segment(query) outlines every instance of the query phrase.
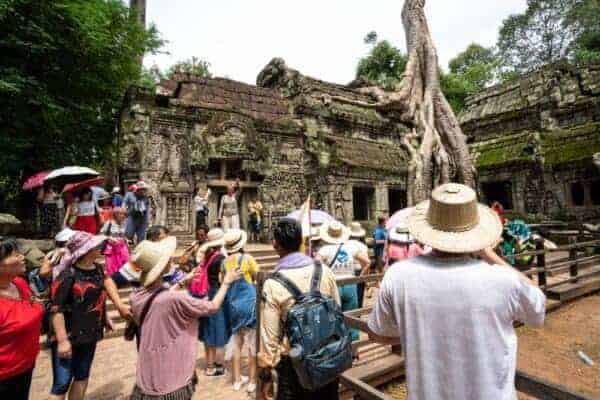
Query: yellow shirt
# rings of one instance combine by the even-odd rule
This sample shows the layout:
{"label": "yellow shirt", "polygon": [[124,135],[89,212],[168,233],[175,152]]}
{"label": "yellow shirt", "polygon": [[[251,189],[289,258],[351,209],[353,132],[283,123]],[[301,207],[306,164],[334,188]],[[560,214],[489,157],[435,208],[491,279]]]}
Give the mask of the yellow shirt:
{"label": "yellow shirt", "polygon": [[[277,281],[268,278],[264,284],[262,292],[261,311],[261,323],[259,328],[260,340],[260,347],[257,355],[259,366],[264,368],[269,367],[275,367],[279,362],[281,356],[289,353],[289,342],[286,336],[280,344],[282,325],[282,319],[286,316],[289,309],[294,303],[292,295]],[[280,271],[303,292],[309,291],[314,269],[313,264],[306,267]],[[322,294],[332,297],[337,303],[341,305],[335,274],[327,267],[322,265],[322,274],[320,284],[320,290]]]}
{"label": "yellow shirt", "polygon": [[[254,277],[258,273],[259,269],[258,265],[256,261],[251,255],[247,254],[243,254],[243,259],[241,265],[241,271],[245,280],[252,285],[254,282]],[[242,255],[238,253],[227,257],[224,264],[226,271],[232,270],[238,267],[239,259]]]}

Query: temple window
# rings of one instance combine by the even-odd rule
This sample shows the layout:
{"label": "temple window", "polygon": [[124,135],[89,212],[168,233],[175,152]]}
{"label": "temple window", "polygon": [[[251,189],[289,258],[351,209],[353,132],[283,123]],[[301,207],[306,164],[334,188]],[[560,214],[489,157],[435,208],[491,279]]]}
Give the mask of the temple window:
{"label": "temple window", "polygon": [[370,220],[375,218],[375,191],[373,188],[363,187],[353,187],[353,205],[354,219],[360,221],[365,221]]}
{"label": "temple window", "polygon": [[242,169],[242,160],[238,159],[234,159],[236,160],[227,160],[226,163],[226,179],[231,180],[233,180],[239,178],[241,179],[244,175]]}
{"label": "temple window", "polygon": [[485,182],[481,183],[481,190],[487,204],[490,205],[495,202],[499,202],[503,206],[505,210],[509,210],[513,209],[512,192],[512,182],[508,181],[495,181],[493,182]]}
{"label": "temple window", "polygon": [[209,162],[207,174],[210,178],[214,179],[218,179],[220,178],[221,168],[221,161],[217,160],[209,160]]}
{"label": "temple window", "polygon": [[407,200],[406,196],[406,192],[404,190],[396,189],[388,189],[388,201],[389,211],[390,215],[397,211],[406,207]]}
{"label": "temple window", "polygon": [[584,185],[580,182],[572,182],[571,185],[570,189],[572,204],[574,206],[583,206],[585,202],[585,189]]}

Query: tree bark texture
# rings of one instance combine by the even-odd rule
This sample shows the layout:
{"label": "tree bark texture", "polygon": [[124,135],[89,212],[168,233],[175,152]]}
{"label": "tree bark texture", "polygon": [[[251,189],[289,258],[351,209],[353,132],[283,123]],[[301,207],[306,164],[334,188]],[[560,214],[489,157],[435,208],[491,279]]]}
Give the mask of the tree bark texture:
{"label": "tree bark texture", "polygon": [[413,205],[428,198],[433,188],[440,184],[452,181],[475,187],[475,170],[469,153],[466,138],[455,115],[440,88],[437,52],[433,43],[424,11],[425,0],[405,0],[402,17],[406,38],[409,59],[400,83],[391,91],[385,91],[379,87],[364,87],[357,90],[374,98],[375,103],[369,103],[336,97],[335,100],[375,109],[383,113],[393,113],[399,115],[403,123],[410,127],[410,131],[402,137],[401,141],[410,156],[408,179],[408,204]]}

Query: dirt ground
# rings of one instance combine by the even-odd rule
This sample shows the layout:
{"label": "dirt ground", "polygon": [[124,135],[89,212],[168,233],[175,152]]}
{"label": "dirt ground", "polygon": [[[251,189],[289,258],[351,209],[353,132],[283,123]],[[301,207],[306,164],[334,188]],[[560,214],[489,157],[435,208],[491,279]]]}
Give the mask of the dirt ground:
{"label": "dirt ground", "polygon": [[[594,398],[600,398],[600,293],[576,300],[547,315],[545,325],[542,329],[534,329],[523,327],[518,329],[519,344],[518,368],[530,374],[561,385]],[[595,366],[588,366],[576,355],[580,349],[594,361]]]}
{"label": "dirt ground", "polygon": [[[586,395],[592,398],[600,398],[600,294],[596,294],[572,302],[547,315],[544,328],[534,329],[523,327],[518,329],[519,344],[518,361],[518,368],[523,371],[534,376],[563,386]],[[382,390],[397,400],[403,400],[407,397],[405,383],[397,382],[388,384]],[[576,355],[580,349],[594,361],[595,366],[588,366]],[[519,400],[528,400],[534,398],[519,393]]]}

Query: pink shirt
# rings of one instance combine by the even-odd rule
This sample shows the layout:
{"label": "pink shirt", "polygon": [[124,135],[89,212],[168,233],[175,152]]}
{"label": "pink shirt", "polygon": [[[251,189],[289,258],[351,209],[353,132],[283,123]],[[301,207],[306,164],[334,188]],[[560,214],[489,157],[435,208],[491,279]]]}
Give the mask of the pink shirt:
{"label": "pink shirt", "polygon": [[[174,291],[164,290],[154,300],[143,324],[137,364],[136,383],[144,394],[156,396],[168,394],[177,390],[187,385],[193,375],[196,363],[198,342],[198,321],[200,317],[214,314],[217,310],[212,303],[206,300],[194,298],[184,291]],[[134,317],[138,323],[144,306],[154,291],[158,290],[158,286],[136,290],[130,297],[131,306]]]}

